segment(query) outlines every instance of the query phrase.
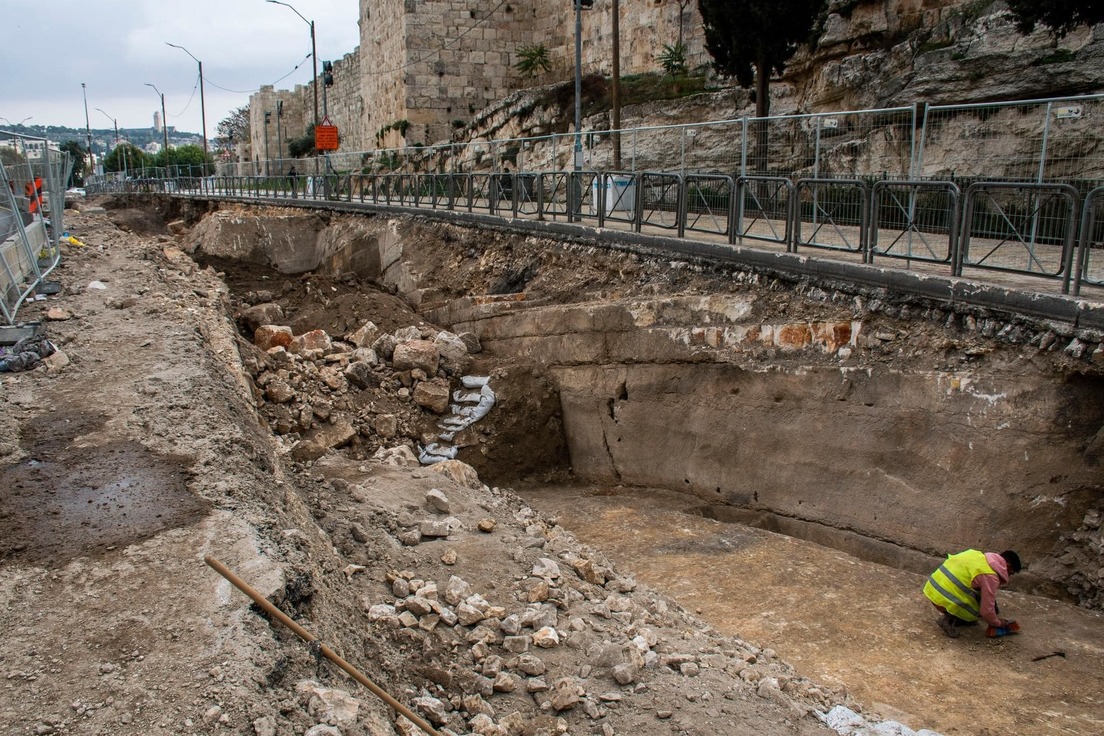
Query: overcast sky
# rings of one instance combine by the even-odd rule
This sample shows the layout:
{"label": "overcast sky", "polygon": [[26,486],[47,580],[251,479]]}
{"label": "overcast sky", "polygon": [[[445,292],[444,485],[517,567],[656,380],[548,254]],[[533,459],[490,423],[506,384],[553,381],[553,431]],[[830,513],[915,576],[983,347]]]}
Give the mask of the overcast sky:
{"label": "overcast sky", "polygon": [[[311,81],[310,26],[289,7],[253,0],[0,0],[0,129],[27,119],[26,125],[62,125],[84,129],[86,122],[82,82],[86,85],[88,120],[93,129],[113,129],[113,118],[120,128],[152,127],[154,111],[160,111],[161,101],[152,84],[164,95],[168,123],[178,130],[199,133],[202,127],[197,63],[184,52],[165,43],[182,46],[203,63],[208,138],[214,138],[217,124],[233,110],[248,103],[249,95],[267,83],[286,90]],[[359,45],[358,0],[288,0],[298,13],[315,22],[318,62],[339,59]]]}

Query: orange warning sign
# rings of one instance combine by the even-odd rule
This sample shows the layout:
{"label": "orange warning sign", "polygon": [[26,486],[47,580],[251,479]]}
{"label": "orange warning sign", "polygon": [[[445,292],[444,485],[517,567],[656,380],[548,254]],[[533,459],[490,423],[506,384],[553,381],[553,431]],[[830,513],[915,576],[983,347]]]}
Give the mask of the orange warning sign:
{"label": "orange warning sign", "polygon": [[315,149],[321,151],[331,151],[338,150],[339,146],[339,132],[337,127],[329,124],[321,124],[315,128]]}

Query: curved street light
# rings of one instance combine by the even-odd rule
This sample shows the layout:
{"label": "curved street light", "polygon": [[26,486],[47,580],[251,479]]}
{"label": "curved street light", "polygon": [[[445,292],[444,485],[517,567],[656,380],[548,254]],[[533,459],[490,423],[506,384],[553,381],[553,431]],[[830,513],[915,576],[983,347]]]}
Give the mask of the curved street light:
{"label": "curved street light", "polygon": [[161,101],[162,121],[164,144],[164,149],[167,151],[169,147],[168,141],[167,122],[167,118],[165,110],[165,101],[164,94],[160,92],[156,86],[150,83],[144,83],[144,86],[148,86],[154,89],[159,96]]}
{"label": "curved street light", "polygon": [[305,22],[309,24],[312,50],[313,82],[314,124],[316,131],[319,125],[318,108],[318,75],[316,45],[315,26],[314,21],[308,20],[297,10],[289,4],[280,0],[265,0],[268,2],[274,4],[282,5],[289,8]]}
{"label": "curved street light", "polygon": [[120,145],[119,144],[119,137],[117,121],[116,119],[105,111],[100,108],[94,108],[98,111],[105,115],[108,119],[112,120],[114,126],[115,140],[116,146]]}
{"label": "curved street light", "polygon": [[0,120],[2,120],[8,125],[12,127],[21,126],[28,120],[33,119],[33,116],[28,116],[22,120],[18,123],[13,123],[6,118],[0,116]]}
{"label": "curved street light", "polygon": [[204,91],[202,62],[199,60],[184,47],[174,44],[166,42],[168,46],[182,50],[197,62],[199,70],[199,81],[201,101],[201,117],[203,144],[204,158],[205,166],[209,156],[205,117],[205,110]]}
{"label": "curved street light", "polygon": [[[115,135],[115,148],[118,149],[120,144],[119,129],[118,131],[117,119],[112,116],[101,108],[94,108],[103,114],[113,122]],[[124,148],[122,152],[123,170],[124,179],[127,175],[127,168],[126,151]]]}

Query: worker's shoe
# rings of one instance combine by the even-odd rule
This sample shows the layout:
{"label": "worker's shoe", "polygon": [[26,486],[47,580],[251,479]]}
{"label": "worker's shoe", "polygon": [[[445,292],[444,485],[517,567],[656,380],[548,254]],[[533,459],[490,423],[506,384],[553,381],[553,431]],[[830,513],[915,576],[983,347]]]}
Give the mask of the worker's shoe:
{"label": "worker's shoe", "polygon": [[955,620],[951,616],[944,614],[939,621],[939,626],[947,637],[952,638],[957,638],[961,635],[956,626]]}
{"label": "worker's shoe", "polygon": [[1017,634],[1020,632],[1020,627],[1016,621],[1007,621],[1004,626],[997,627],[989,626],[986,632],[986,636],[992,638],[1000,637]]}

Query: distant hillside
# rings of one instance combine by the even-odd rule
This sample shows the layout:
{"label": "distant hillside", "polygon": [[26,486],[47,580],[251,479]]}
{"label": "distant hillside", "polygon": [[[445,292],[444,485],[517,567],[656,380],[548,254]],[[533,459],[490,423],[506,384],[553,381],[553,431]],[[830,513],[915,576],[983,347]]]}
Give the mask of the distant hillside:
{"label": "distant hillside", "polygon": [[[13,127],[3,126],[4,130],[47,139],[59,144],[69,141],[76,141],[86,148],[89,133],[88,129],[46,125],[19,125]],[[154,142],[161,144],[163,140],[163,133],[151,128],[120,128],[118,134],[121,142],[128,142],[140,148],[144,148],[149,144]],[[101,155],[110,151],[115,145],[115,128],[91,128],[92,145],[94,152]],[[169,145],[179,146],[189,144],[202,145],[202,134],[178,131],[170,125],[169,130]]]}

